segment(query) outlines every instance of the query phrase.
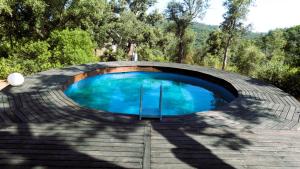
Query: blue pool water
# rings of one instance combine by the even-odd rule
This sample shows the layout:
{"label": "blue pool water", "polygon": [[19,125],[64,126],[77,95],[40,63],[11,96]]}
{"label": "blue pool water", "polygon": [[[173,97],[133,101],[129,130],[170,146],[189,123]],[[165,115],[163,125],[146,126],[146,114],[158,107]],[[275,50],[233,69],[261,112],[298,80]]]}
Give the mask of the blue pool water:
{"label": "blue pool water", "polygon": [[113,113],[118,113],[136,115],[143,114],[154,117],[160,115],[160,113],[164,116],[171,116],[184,115],[213,109],[218,106],[226,104],[235,98],[234,95],[221,86],[201,79],[188,76],[170,73],[154,72],[128,72],[126,73],[115,73],[99,75],[87,78],[77,82],[71,85],[65,90],[65,94],[83,107],[94,109],[107,111]]}

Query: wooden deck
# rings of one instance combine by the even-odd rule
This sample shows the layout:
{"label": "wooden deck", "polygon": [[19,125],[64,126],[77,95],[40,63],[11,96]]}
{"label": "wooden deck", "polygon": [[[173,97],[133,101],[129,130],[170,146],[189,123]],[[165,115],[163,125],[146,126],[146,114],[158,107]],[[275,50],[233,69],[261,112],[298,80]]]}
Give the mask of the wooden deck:
{"label": "wooden deck", "polygon": [[[43,169],[54,168],[119,168],[172,169],[199,168],[208,169],[212,168],[219,169],[300,169],[300,126],[299,122],[300,108],[300,103],[294,98],[275,87],[244,76],[201,67],[185,65],[142,62],[111,62],[92,65],[84,65],[58,70],[53,70],[27,77],[24,85],[20,87],[7,87],[0,92],[0,168],[35,168]],[[101,67],[114,67],[117,66],[153,66],[170,67],[201,72],[226,80],[238,90],[239,97],[229,104],[214,111],[199,113],[181,118],[165,119],[161,122],[157,120],[151,121],[143,120],[139,122],[138,117],[131,117],[84,109],[65,96],[61,88],[74,75]]]}
{"label": "wooden deck", "polygon": [[9,85],[8,84],[6,81],[2,80],[0,80],[0,91]]}

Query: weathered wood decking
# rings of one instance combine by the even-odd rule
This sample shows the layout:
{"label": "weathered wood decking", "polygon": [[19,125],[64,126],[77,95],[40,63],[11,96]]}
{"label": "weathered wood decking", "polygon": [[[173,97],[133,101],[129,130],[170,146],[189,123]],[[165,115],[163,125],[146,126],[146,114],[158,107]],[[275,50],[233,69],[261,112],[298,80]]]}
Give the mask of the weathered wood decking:
{"label": "weathered wood decking", "polygon": [[[0,168],[116,168],[168,168],[175,169],[192,168],[217,169],[250,168],[279,169],[300,168],[300,126],[299,122],[300,108],[300,103],[294,98],[275,87],[241,75],[223,72],[212,69],[186,65],[142,62],[112,62],[72,67],[60,70],[52,70],[32,76],[26,78],[26,83],[20,87],[6,87],[0,94]],[[176,119],[165,119],[161,122],[157,121],[139,121],[137,117],[131,117],[84,109],[65,96],[61,88],[70,78],[77,74],[101,67],[136,66],[153,66],[170,67],[201,72],[215,76],[225,80],[232,84],[238,91],[239,97],[228,105],[217,110]]]}

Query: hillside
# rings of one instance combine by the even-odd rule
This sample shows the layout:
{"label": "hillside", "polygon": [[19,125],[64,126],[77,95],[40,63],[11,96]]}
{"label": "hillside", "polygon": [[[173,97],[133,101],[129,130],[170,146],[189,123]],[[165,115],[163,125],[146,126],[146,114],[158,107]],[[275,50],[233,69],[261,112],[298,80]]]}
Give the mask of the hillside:
{"label": "hillside", "polygon": [[[196,34],[195,45],[196,46],[202,46],[204,44],[210,33],[218,29],[218,26],[216,25],[207,25],[202,23],[194,22],[193,21],[191,28],[195,33]],[[247,39],[255,39],[265,34],[262,33],[248,32],[245,37]]]}
{"label": "hillside", "polygon": [[202,23],[194,22],[193,21],[191,28],[195,33],[196,34],[195,45],[198,46],[202,46],[204,44],[210,33],[219,28],[217,27],[219,26],[213,25],[207,25]]}

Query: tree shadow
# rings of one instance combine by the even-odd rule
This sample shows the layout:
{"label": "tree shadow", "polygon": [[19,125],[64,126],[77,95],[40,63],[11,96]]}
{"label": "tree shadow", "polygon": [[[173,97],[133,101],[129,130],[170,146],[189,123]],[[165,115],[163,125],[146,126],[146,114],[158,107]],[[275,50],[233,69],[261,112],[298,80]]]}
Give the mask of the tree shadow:
{"label": "tree shadow", "polygon": [[[18,88],[7,87],[1,93],[8,99],[9,105],[0,110],[0,113],[5,115],[0,117],[5,122],[4,116],[11,119],[17,126],[16,132],[0,131],[0,140],[4,140],[0,147],[0,163],[6,168],[32,168],[36,167],[53,168],[64,168],[68,167],[81,168],[121,168],[125,166],[116,164],[101,157],[97,158],[77,150],[67,141],[68,135],[62,137],[65,132],[58,132],[54,134],[50,134],[43,133],[39,136],[31,129],[30,124],[42,125],[53,124],[45,128],[45,131],[55,131],[57,127],[63,125],[65,130],[77,130],[81,132],[70,133],[75,138],[72,143],[88,143],[90,139],[98,137],[103,131],[112,145],[115,138],[123,144],[127,142],[137,144],[137,142],[130,142],[134,139],[139,140],[145,145],[143,136],[149,133],[145,133],[131,136],[130,133],[135,133],[141,128],[145,127],[145,123],[137,121],[137,117],[132,117],[90,110],[79,107],[63,96],[56,91],[58,86],[62,86],[75,75],[107,65],[96,64],[94,65],[83,65],[76,67],[72,67],[54,71],[50,70],[33,76],[29,80],[32,85]],[[207,169],[212,168],[233,169],[234,167],[218,156],[195,136],[199,135],[213,138],[212,147],[225,147],[237,152],[248,146],[251,146],[251,142],[235,133],[225,119],[217,119],[221,117],[229,119],[233,122],[240,122],[251,125],[259,124],[265,119],[274,119],[273,115],[267,113],[273,109],[264,106],[262,101],[249,97],[242,96],[231,103],[216,110],[221,116],[209,116],[196,114],[179,118],[167,119],[160,123],[152,122],[151,127],[161,135],[166,140],[175,147],[171,149],[172,154],[179,160],[190,167]],[[222,133],[205,132],[211,129],[216,129]],[[46,146],[53,147],[54,151],[41,148]],[[4,125],[2,129],[9,127]],[[121,145],[118,149],[123,149]],[[106,153],[110,150],[106,148]],[[118,158],[122,161],[122,157]],[[88,130],[81,129],[88,128]]]}
{"label": "tree shadow", "polygon": [[116,164],[90,156],[81,152],[77,151],[71,146],[67,144],[64,140],[60,139],[58,135],[52,135],[48,136],[44,135],[36,136],[32,132],[28,124],[24,123],[18,123],[17,127],[15,132],[3,131],[0,132],[1,137],[0,152],[0,164],[1,168],[16,168],[29,169],[38,167],[45,168],[110,168],[126,168]]}
{"label": "tree shadow", "polygon": [[[223,128],[219,128],[211,125],[206,124],[202,124],[202,126],[193,125],[171,124],[166,124],[154,122],[152,124],[154,131],[158,133],[165,138],[172,147],[175,146],[174,148],[170,148],[170,150],[174,156],[183,163],[192,168],[215,169],[219,168],[226,169],[234,169],[235,167],[228,163],[223,159],[219,157],[210,150],[207,146],[209,143],[212,147],[219,148],[217,147],[223,148],[225,147],[230,149],[233,151],[238,152],[242,149],[252,144],[249,140],[240,137],[235,133]],[[211,138],[208,140],[215,140],[208,143],[200,143],[205,141],[201,139],[203,136]],[[172,164],[173,159],[168,156],[167,164]],[[153,146],[158,146],[154,144],[160,144],[154,141]],[[218,134],[214,132],[214,129],[218,130]],[[154,137],[157,137],[157,134],[153,133]],[[167,148],[162,147],[163,150]],[[174,163],[177,164],[176,160]]]}
{"label": "tree shadow", "polygon": [[257,79],[251,78],[250,78],[245,81],[256,86],[258,92],[264,91],[266,94],[270,94],[277,95],[283,98],[289,97],[288,101],[284,103],[293,106],[300,107],[300,103],[299,100],[291,95],[285,92],[281,89],[273,85]]}
{"label": "tree shadow", "polygon": [[[6,113],[9,109],[11,116],[20,121],[16,121],[17,128],[15,132],[0,131],[0,141],[5,138],[5,144],[0,144],[0,151],[3,167],[8,168],[32,168],[40,166],[46,168],[66,168],[71,166],[75,168],[121,168],[125,165],[119,165],[109,161],[101,156],[98,158],[77,150],[68,141],[68,135],[64,136],[64,131],[59,131],[53,134],[51,132],[55,131],[62,126],[63,130],[76,131],[70,135],[75,139],[71,140],[73,144],[88,144],[91,139],[96,139],[105,132],[108,140],[112,144],[116,141],[122,144],[144,144],[144,130],[138,134],[145,127],[146,121],[138,121],[138,117],[132,117],[90,110],[82,108],[60,100],[58,93],[49,93],[35,92],[24,95],[28,98],[23,98],[18,101],[17,97],[22,97],[18,94],[7,93],[12,107],[5,109]],[[235,151],[238,151],[251,144],[250,142],[245,139],[241,138],[229,130],[222,129],[223,133],[207,133],[204,129],[214,128],[218,128],[219,126],[207,123],[203,116],[197,116],[197,121],[192,120],[188,118],[179,125],[172,127],[173,122],[152,123],[153,129],[158,132],[170,143],[176,147],[171,151],[182,163],[194,168],[214,168],[219,167],[232,169],[234,168],[216,155],[200,141],[189,135],[203,135],[216,138],[216,140],[212,146],[217,147],[227,147]],[[37,122],[32,122],[36,125],[47,126],[42,134],[38,136],[36,131],[31,131],[30,113],[36,118],[41,120]],[[184,139],[186,144],[182,144],[177,138]],[[19,117],[21,113],[25,116],[23,120]],[[121,161],[127,157],[120,157],[117,159]],[[2,126],[4,130],[10,126]],[[121,144],[118,149],[125,148]],[[109,152],[109,148],[102,152]],[[11,159],[17,159],[15,163]],[[57,97],[51,99],[50,96]],[[46,151],[42,148],[47,147]],[[190,130],[194,128],[198,130]],[[50,151],[51,148],[56,149]],[[177,134],[174,137],[173,133]],[[145,151],[142,148],[141,152]],[[49,132],[52,134],[45,134]]]}
{"label": "tree shadow", "polygon": [[[58,93],[49,93],[50,89],[48,92],[37,92],[17,93],[3,92],[0,96],[1,117],[4,117],[4,122],[10,121],[11,125],[3,123],[0,130],[0,168],[33,168],[37,167],[46,168],[142,168],[143,138],[143,131],[144,126],[139,124],[138,120],[121,115],[115,115],[108,113],[86,109],[62,101]],[[41,131],[32,131],[30,127],[32,125],[44,127]],[[14,132],[9,132],[11,126],[17,126]],[[80,147],[79,151],[76,147]]]}

